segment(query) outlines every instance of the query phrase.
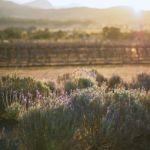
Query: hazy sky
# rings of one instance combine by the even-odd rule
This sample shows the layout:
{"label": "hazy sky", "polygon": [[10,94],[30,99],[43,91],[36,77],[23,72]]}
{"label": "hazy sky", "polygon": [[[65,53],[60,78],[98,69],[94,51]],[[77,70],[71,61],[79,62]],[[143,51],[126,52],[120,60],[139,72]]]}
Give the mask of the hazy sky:
{"label": "hazy sky", "polygon": [[[77,4],[82,6],[97,7],[103,8],[107,7],[124,5],[126,6],[130,6],[134,8],[135,10],[144,9],[150,9],[150,0],[48,0],[55,6],[64,6],[72,4]],[[13,1],[22,3],[32,1],[34,0],[13,0]]]}

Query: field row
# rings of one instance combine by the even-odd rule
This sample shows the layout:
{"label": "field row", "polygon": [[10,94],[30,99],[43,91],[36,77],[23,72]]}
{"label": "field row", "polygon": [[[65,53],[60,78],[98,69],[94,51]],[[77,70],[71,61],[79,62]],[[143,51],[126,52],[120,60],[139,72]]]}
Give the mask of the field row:
{"label": "field row", "polygon": [[149,64],[150,62],[150,46],[148,45],[124,45],[108,44],[106,45],[98,43],[41,43],[31,42],[23,43],[20,42],[16,43],[0,43],[0,66],[6,67],[9,66],[57,66],[66,65],[64,66],[71,65],[85,65],[116,64]]}

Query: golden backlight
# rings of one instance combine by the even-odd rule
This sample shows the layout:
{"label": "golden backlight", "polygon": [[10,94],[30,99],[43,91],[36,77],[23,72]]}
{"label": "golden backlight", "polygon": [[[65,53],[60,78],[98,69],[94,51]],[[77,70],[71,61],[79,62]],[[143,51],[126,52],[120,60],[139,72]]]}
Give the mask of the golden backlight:
{"label": "golden backlight", "polygon": [[134,13],[136,14],[134,15],[140,15],[140,14],[142,10],[142,8],[138,5],[133,4],[135,5],[131,6],[131,8],[132,8]]}

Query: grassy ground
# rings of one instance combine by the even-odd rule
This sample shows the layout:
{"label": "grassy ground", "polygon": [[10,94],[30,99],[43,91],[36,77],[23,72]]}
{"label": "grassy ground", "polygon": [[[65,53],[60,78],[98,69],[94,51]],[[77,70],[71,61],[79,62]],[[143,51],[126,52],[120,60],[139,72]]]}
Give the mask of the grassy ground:
{"label": "grassy ground", "polygon": [[123,65],[117,66],[113,65],[115,66],[87,66],[81,67],[77,66],[71,67],[73,66],[67,67],[47,67],[25,68],[0,68],[0,75],[3,76],[1,75],[15,74],[19,76],[29,76],[33,77],[37,79],[44,80],[53,80],[57,78],[60,75],[67,73],[72,73],[72,72],[82,68],[87,69],[94,69],[98,71],[100,73],[109,78],[111,75],[115,74],[119,74],[123,79],[127,81],[131,81],[133,77],[134,77],[138,74],[142,72],[150,73],[150,66],[134,65],[128,66],[130,65]]}

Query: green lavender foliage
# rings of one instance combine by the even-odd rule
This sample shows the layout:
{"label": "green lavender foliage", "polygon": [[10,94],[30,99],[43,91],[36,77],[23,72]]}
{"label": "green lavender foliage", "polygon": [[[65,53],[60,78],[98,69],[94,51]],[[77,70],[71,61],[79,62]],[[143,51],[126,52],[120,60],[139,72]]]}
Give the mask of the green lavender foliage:
{"label": "green lavender foliage", "polygon": [[30,77],[26,77],[20,78],[22,77],[18,77],[15,75],[13,76],[2,76],[0,79],[0,90],[4,91],[5,92],[10,91],[14,92],[13,91],[21,92],[22,90],[24,94],[27,94],[29,91],[35,98],[36,92],[35,94],[36,90],[39,90],[41,94],[45,94],[46,95],[50,91],[48,87],[45,82],[38,81]]}
{"label": "green lavender foliage", "polygon": [[40,149],[47,150],[58,150],[66,147],[68,142],[72,140],[73,133],[75,132],[76,124],[76,119],[74,118],[72,113],[62,107],[60,107],[56,109],[40,110],[41,109],[30,110],[22,119],[20,123],[20,127],[22,132],[20,137],[25,141],[25,145],[28,150],[42,150]]}
{"label": "green lavender foliage", "polygon": [[93,86],[93,84],[91,80],[86,78],[82,78],[82,77],[78,79],[77,85],[79,89],[83,89],[88,88],[92,86]]}
{"label": "green lavender foliage", "polygon": [[96,78],[97,83],[98,81],[98,86],[101,86],[105,81],[107,83],[108,82],[107,79],[108,78],[106,78],[101,74],[97,73]]}
{"label": "green lavender foliage", "polygon": [[[42,102],[36,104],[28,109],[23,111],[20,116],[20,112],[23,106],[18,103],[20,101],[19,97],[14,97],[13,102],[8,99],[4,104],[4,109],[0,104],[1,112],[6,112],[8,118],[17,118],[19,116],[17,127],[17,139],[18,143],[17,147],[21,150],[93,150],[149,150],[150,145],[149,141],[150,137],[150,96],[148,88],[143,88],[146,84],[143,84],[149,81],[148,75],[138,75],[132,83],[126,83],[128,88],[124,87],[122,79],[118,76],[114,75],[107,83],[103,84],[103,78],[101,75],[98,82],[102,83],[98,86],[88,78],[77,78],[74,83],[68,76],[64,76],[64,85],[62,90],[68,92],[58,95],[54,92],[51,96],[46,96]],[[23,80],[18,84],[16,79],[15,81],[17,84],[18,90],[20,85],[24,84]],[[1,82],[1,90],[6,89],[5,86]],[[3,142],[3,148],[4,150],[6,145]],[[139,88],[140,83],[143,87]],[[34,86],[32,86],[31,91],[33,90]],[[93,78],[96,77],[94,73]],[[8,88],[10,84],[8,81]],[[39,87],[38,89],[42,93]],[[30,83],[32,83],[32,79]],[[16,141],[11,139],[12,141]],[[47,82],[46,87],[47,88]]]}
{"label": "green lavender foliage", "polygon": [[40,93],[40,94],[44,96],[49,94],[50,92],[50,88],[46,85],[47,84],[40,81],[37,81],[30,77],[25,77],[23,78],[15,76],[3,76],[1,77],[0,78],[0,113],[4,112],[8,105],[9,106],[15,102],[20,102],[22,96],[25,97],[27,97],[29,93],[31,96],[30,100],[31,99],[33,99],[36,97],[36,93],[37,89]]}
{"label": "green lavender foliage", "polygon": [[64,83],[64,88],[65,92],[67,92],[69,94],[77,88],[76,82],[75,84],[73,81],[68,81]]}
{"label": "green lavender foliage", "polygon": [[[150,131],[149,127],[150,121],[150,112],[141,102],[140,92],[136,90],[130,91],[118,89],[113,92],[106,93],[105,89],[99,88],[88,88],[90,89],[80,90],[75,93],[67,100],[69,102],[61,105],[54,109],[50,109],[46,110],[45,109],[35,110],[28,112],[22,119],[20,128],[23,132],[23,137],[26,142],[25,146],[30,150],[39,149],[48,150],[55,149],[62,150],[67,149],[72,150],[79,149],[88,149],[93,150],[98,149],[102,150],[106,148],[113,150],[120,150],[131,149],[142,150],[142,148],[148,149],[150,145],[149,143]],[[65,101],[67,99],[61,99]]]}
{"label": "green lavender foliage", "polygon": [[132,87],[136,89],[138,88],[143,89],[147,91],[149,91],[150,89],[150,74],[146,73],[140,73],[142,74],[138,74],[134,80],[132,81],[131,86]]}
{"label": "green lavender foliage", "polygon": [[117,75],[113,75],[109,80],[108,82],[108,86],[113,89],[117,87],[118,85],[122,83],[122,81],[121,77]]}
{"label": "green lavender foliage", "polygon": [[150,134],[149,129],[150,117],[150,113],[146,111],[146,110],[143,106],[140,101],[139,96],[136,92],[137,91],[126,91],[122,90],[120,91],[116,91],[113,95],[110,105],[109,104],[108,110],[103,121],[103,131],[105,136],[107,136],[112,143],[112,149],[121,150],[131,149],[135,149],[142,150],[143,148],[147,150],[150,145],[148,141],[149,141]]}

